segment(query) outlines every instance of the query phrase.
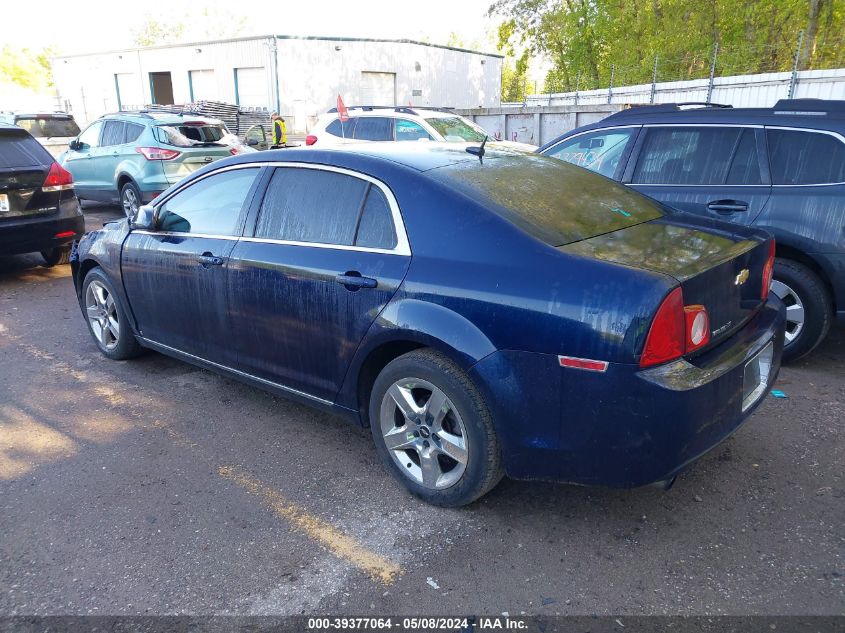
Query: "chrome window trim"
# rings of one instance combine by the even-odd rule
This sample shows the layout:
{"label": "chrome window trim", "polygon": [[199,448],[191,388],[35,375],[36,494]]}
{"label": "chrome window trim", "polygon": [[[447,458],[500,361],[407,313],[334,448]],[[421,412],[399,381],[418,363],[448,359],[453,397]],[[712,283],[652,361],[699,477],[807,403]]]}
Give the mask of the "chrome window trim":
{"label": "chrome window trim", "polygon": [[606,130],[623,129],[640,128],[644,126],[641,124],[631,124],[627,125],[610,126],[599,128],[595,128],[577,133],[567,137],[550,146],[541,152],[539,153],[542,155],[546,155],[559,145],[586,134],[597,132],[601,132]]}
{"label": "chrome window trim", "polygon": [[151,339],[141,336],[141,340],[155,346],[169,350],[224,370],[259,382],[282,390],[287,392],[319,402],[323,404],[333,406],[333,402],[281,384],[233,368],[228,366],[217,363],[164,344],[159,343]]}
{"label": "chrome window trim", "polygon": [[378,187],[384,194],[390,208],[398,244],[392,249],[386,249],[349,245],[274,239],[249,236],[238,236],[143,230],[133,230],[139,234],[181,237],[200,237],[218,239],[240,240],[247,242],[276,244],[352,251],[411,256],[411,251],[407,233],[398,203],[391,189],[383,182],[369,175],[346,168],[320,164],[290,161],[266,161],[230,165],[213,170],[192,181],[181,186],[159,202],[154,205],[156,218],[161,207],[181,191],[213,175],[236,169],[272,167],[286,167],[312,169],[337,173],[364,180]]}

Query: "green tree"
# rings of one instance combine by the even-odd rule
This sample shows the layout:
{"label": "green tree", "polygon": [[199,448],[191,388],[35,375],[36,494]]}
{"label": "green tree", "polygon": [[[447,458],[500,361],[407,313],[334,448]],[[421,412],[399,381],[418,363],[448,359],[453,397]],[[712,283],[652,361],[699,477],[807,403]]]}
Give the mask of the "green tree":
{"label": "green tree", "polygon": [[722,75],[788,70],[792,66],[799,30],[806,31],[802,51],[802,69],[845,65],[845,3],[840,0],[495,0],[488,12],[503,18],[509,29],[500,30],[500,41],[517,42],[535,54],[546,56],[552,63],[545,90],[557,91],[605,87],[609,84],[611,68],[615,69],[614,84],[620,85],[651,81],[656,56],[658,80],[674,80],[704,77],[708,75],[714,48],[718,43],[717,74]]}
{"label": "green tree", "polygon": [[32,90],[41,91],[48,87],[53,85],[50,57],[57,52],[51,48],[45,48],[38,51],[33,51],[29,49],[16,49],[6,44],[0,51],[0,82],[13,83]]}

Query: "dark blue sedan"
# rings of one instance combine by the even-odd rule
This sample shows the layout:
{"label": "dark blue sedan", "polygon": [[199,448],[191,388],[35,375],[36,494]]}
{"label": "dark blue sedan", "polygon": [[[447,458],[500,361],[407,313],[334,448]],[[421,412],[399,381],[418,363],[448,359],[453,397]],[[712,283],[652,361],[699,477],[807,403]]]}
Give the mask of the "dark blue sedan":
{"label": "dark blue sedan", "polygon": [[72,257],[74,284],[93,339],[106,357],[125,360],[148,348],[339,414],[371,428],[376,447],[387,468],[415,495],[443,507],[467,504],[490,490],[503,475],[622,487],[671,482],[681,470],[735,431],[765,396],[779,369],[784,337],[784,306],[769,290],[775,243],[762,231],[667,211],[649,198],[602,177],[551,158],[489,150],[482,159],[458,146],[368,146],[339,150],[289,150],[233,157],[202,169],[169,190],[131,220],[115,222],[84,237]]}

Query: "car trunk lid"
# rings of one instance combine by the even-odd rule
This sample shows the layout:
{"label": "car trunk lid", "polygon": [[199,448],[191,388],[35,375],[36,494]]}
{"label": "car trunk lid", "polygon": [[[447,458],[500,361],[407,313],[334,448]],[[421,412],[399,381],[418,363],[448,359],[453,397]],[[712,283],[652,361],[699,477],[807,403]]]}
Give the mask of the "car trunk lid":
{"label": "car trunk lid", "polygon": [[708,310],[710,337],[708,348],[727,338],[746,323],[763,304],[762,289],[764,270],[769,252],[768,242],[764,238],[741,235],[728,229],[698,226],[673,215],[559,247],[563,251],[667,275],[677,280],[682,288],[684,305],[702,305]]}
{"label": "car trunk lid", "polygon": [[24,130],[0,129],[0,222],[6,219],[57,211],[57,197],[42,191],[42,187],[53,160],[42,146]]}

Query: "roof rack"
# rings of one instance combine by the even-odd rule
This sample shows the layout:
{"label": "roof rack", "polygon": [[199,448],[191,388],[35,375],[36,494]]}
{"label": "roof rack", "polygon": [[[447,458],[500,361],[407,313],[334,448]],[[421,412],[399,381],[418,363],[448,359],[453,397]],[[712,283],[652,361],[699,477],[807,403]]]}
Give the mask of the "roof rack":
{"label": "roof rack", "polygon": [[653,104],[632,104],[627,108],[612,114],[608,118],[613,117],[617,118],[627,116],[634,114],[649,113],[675,112],[693,108],[731,109],[733,105],[710,102],[677,102],[673,103]]}
{"label": "roof rack", "polygon": [[[366,111],[383,110],[392,110],[399,113],[414,115],[418,115],[417,109],[434,111],[452,113],[454,108],[448,107],[439,107],[417,106],[416,109],[412,106],[404,106],[396,105],[392,106],[384,105],[356,105],[347,107],[347,111],[356,110]],[[328,110],[327,113],[337,113],[337,107]]]}
{"label": "roof rack", "polygon": [[126,115],[141,116],[146,118],[153,119],[153,117],[144,110],[137,110],[139,111],[131,110],[121,110],[114,112],[104,113],[100,118],[107,116],[120,115]]}
{"label": "roof rack", "polygon": [[800,99],[782,99],[776,102],[773,108],[777,114],[792,114],[813,113],[818,114],[841,113],[845,113],[845,100],[831,100],[811,98],[802,98]]}

